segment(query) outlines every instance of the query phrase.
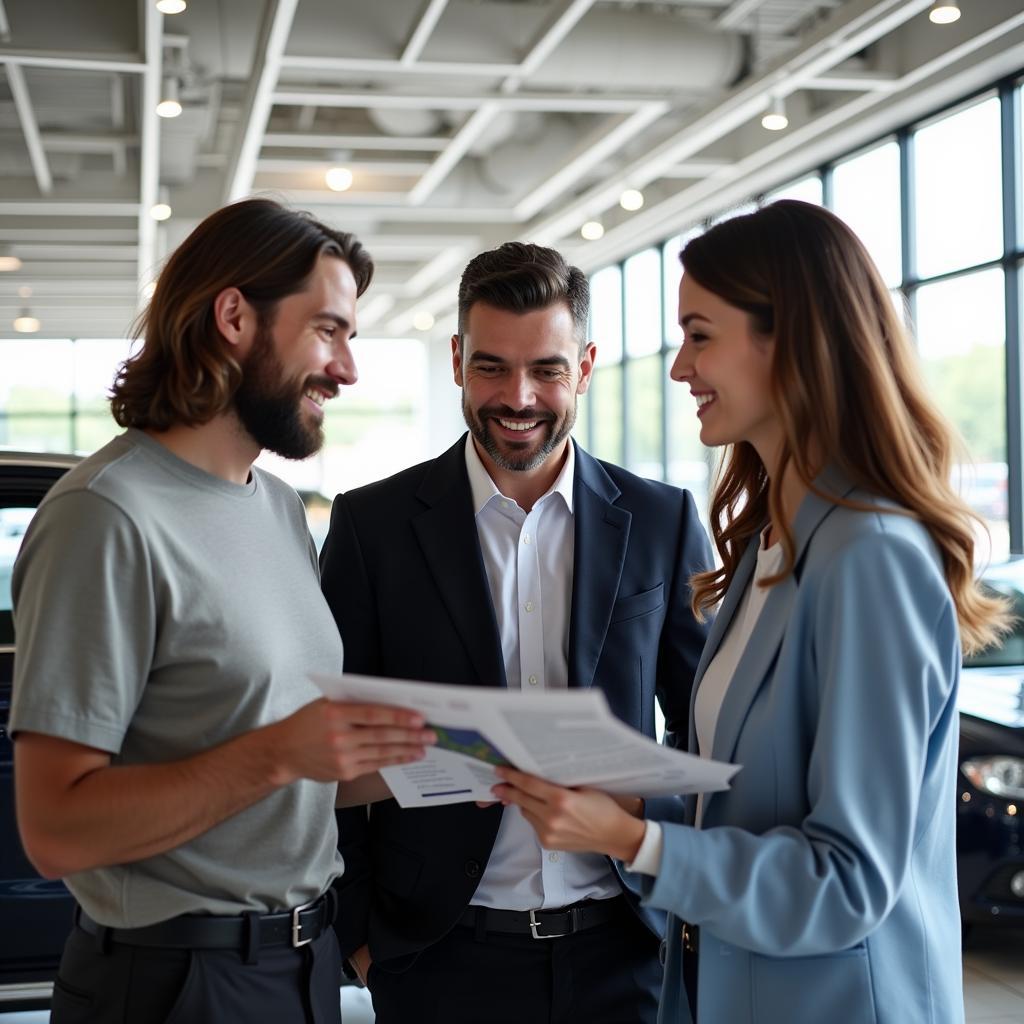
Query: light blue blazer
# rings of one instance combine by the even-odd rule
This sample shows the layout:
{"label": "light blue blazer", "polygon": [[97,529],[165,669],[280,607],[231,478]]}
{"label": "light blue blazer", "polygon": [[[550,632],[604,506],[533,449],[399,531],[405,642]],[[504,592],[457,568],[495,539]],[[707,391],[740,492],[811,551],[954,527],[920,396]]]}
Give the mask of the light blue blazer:
{"label": "light blue blazer", "polygon": [[[700,926],[698,1024],[950,1024],[964,1021],[955,855],[955,783],[958,731],[956,695],[961,657],[955,609],[944,580],[937,550],[923,527],[902,514],[850,510],[811,495],[802,502],[795,524],[796,573],[772,588],[721,707],[713,742],[713,758],[743,765],[730,789],[705,800],[702,829],[664,822],[664,848],[658,877],[635,875],[649,905],[669,911],[666,970],[660,1022],[690,1021],[682,980],[681,919]],[[757,540],[747,550],[722,604],[697,671],[695,691],[724,636],[755,568]],[[824,491],[870,502],[831,469],[816,481]]]}

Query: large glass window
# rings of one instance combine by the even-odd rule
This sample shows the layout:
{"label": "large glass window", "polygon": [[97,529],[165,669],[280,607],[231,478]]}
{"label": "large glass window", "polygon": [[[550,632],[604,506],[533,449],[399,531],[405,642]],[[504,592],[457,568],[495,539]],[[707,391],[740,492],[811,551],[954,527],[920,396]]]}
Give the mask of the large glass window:
{"label": "large glass window", "polygon": [[[1007,351],[1005,273],[1023,258],[1024,206],[1016,247],[1004,252],[1002,190],[1003,146],[1016,145],[1017,174],[1024,165],[1024,89],[1018,85],[1013,93],[990,94],[838,160],[764,194],[763,203],[789,198],[820,204],[825,200],[857,233],[876,262],[898,308],[919,338],[922,369],[930,394],[964,438],[965,453],[957,464],[954,483],[987,523],[988,532],[979,545],[979,558],[1005,559],[1010,548],[1007,425],[1020,420],[1019,409],[1008,412],[1005,367]],[[591,423],[594,448],[607,459],[624,458],[633,469],[692,489],[705,516],[709,480],[716,455],[699,442],[699,424],[688,388],[666,379],[682,338],[676,322],[680,248],[706,227],[751,208],[742,203],[593,277],[595,333],[601,347]],[[655,366],[651,326],[657,281],[660,286],[661,334],[660,366]],[[1000,109],[1012,97],[1020,107],[1018,132],[1007,131]],[[903,224],[914,224],[912,238],[902,238]],[[904,252],[911,254],[911,266],[904,265]]]}
{"label": "large glass window", "polygon": [[765,204],[781,199],[794,199],[822,206],[823,200],[823,187],[820,175],[815,174],[803,178],[767,193],[764,197]]}
{"label": "large glass window", "polygon": [[991,97],[958,112],[938,119],[914,133],[914,179],[916,207],[916,272],[921,279],[1000,258],[1003,249],[1002,222],[1000,119],[999,97]]}
{"label": "large glass window", "polygon": [[[1002,269],[989,269],[921,286],[916,295],[918,343],[925,375],[931,392],[964,439],[969,459],[957,468],[956,481],[966,501],[985,518],[991,539],[991,560],[1002,561],[1009,555],[1007,488],[1005,395],[1005,329],[1004,278]],[[983,538],[986,550],[989,538]]]}
{"label": "large glass window", "polygon": [[900,192],[900,151],[896,142],[889,142],[837,164],[833,171],[833,209],[858,235],[876,263],[887,285],[891,287],[899,285],[902,279]]}

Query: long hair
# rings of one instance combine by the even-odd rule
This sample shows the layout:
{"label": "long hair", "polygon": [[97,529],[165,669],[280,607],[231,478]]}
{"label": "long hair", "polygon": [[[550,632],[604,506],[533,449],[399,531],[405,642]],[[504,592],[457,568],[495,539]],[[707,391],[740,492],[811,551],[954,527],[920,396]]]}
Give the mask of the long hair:
{"label": "long hair", "polygon": [[529,243],[507,242],[473,258],[466,267],[461,278],[458,297],[458,336],[461,350],[469,310],[475,302],[482,302],[495,308],[519,314],[545,309],[556,303],[565,302],[569,307],[576,337],[582,350],[586,343],[590,296],[587,278],[579,268],[569,265],[557,250]]}
{"label": "long hair", "polygon": [[939,549],[947,584],[956,607],[964,650],[970,653],[994,642],[1007,626],[1006,603],[982,592],[974,578],[974,524],[980,519],[953,490],[950,480],[959,438],[926,393],[912,341],[874,264],[860,240],[839,218],[818,206],[784,199],[751,214],[724,221],[688,243],[680,255],[685,272],[704,288],[749,314],[752,331],[774,339],[770,392],[784,432],[780,462],[771,480],[753,446],[745,441],[728,447],[711,498],[711,529],[723,566],[693,577],[694,609],[699,615],[720,601],[750,540],[770,518],[780,535],[786,563],[769,585],[792,573],[795,557],[794,537],[782,514],[781,480],[790,464],[804,485],[837,504],[868,510],[871,506],[816,491],[812,482],[823,460],[836,465],[858,488],[889,501],[924,525]]}
{"label": "long hair", "polygon": [[132,327],[132,337],[145,340],[140,350],[121,365],[111,392],[111,410],[118,425],[163,430],[177,424],[193,426],[205,423],[227,409],[242,379],[241,367],[215,325],[214,303],[219,292],[235,286],[255,309],[261,327],[271,324],[278,301],[304,289],[321,253],[329,253],[349,264],[361,296],[373,276],[373,261],[354,235],[333,230],[306,213],[290,210],[270,199],[249,199],[222,208],[204,219],[174,252],[161,272],[151,302]]}

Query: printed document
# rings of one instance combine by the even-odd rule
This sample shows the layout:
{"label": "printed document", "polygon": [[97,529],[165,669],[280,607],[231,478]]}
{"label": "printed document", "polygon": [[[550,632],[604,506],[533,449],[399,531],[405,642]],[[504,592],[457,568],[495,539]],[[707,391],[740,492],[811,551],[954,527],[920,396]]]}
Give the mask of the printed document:
{"label": "printed document", "polygon": [[564,786],[590,786],[610,793],[648,797],[725,790],[739,766],[713,761],[662,746],[615,718],[599,689],[575,689],[529,693],[496,688],[426,683],[345,674],[337,676],[313,675],[313,679],[329,699],[400,706],[422,713],[439,740],[420,761],[384,769],[380,773],[402,807],[421,807],[468,801],[493,801],[492,787],[500,781],[493,767],[506,764]]}

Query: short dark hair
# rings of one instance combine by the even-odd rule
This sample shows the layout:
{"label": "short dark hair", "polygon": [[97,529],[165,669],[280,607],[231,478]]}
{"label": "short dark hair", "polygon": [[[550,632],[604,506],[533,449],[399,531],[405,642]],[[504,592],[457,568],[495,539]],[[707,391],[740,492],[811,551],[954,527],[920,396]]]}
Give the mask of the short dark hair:
{"label": "short dark hair", "polygon": [[151,302],[133,326],[132,337],[145,339],[140,350],[120,366],[111,394],[111,410],[118,425],[163,430],[175,424],[198,426],[227,410],[242,379],[242,371],[228,343],[221,343],[215,321],[214,300],[225,288],[236,287],[256,311],[261,325],[271,323],[279,300],[303,290],[321,254],[330,254],[345,262],[355,278],[358,296],[365,292],[373,276],[373,261],[354,235],[332,229],[306,212],[292,210],[268,198],[246,199],[216,211],[201,222],[170,257],[159,276]]}
{"label": "short dark hair", "polygon": [[475,256],[465,268],[460,282],[458,304],[458,336],[461,350],[470,308],[477,302],[483,302],[495,308],[516,313],[524,313],[547,308],[559,302],[566,302],[571,313],[575,334],[582,350],[586,342],[589,311],[589,285],[586,277],[580,269],[567,263],[562,255],[553,249],[533,244],[512,241]]}

